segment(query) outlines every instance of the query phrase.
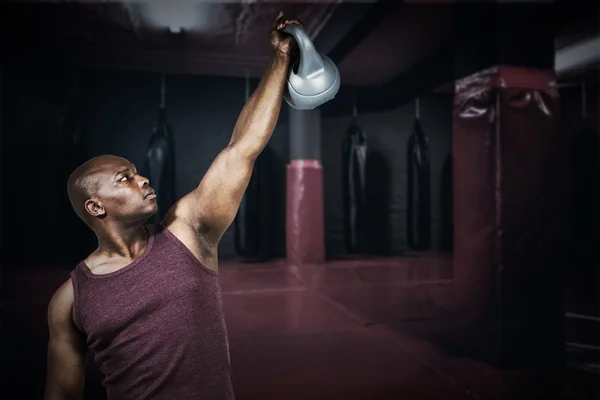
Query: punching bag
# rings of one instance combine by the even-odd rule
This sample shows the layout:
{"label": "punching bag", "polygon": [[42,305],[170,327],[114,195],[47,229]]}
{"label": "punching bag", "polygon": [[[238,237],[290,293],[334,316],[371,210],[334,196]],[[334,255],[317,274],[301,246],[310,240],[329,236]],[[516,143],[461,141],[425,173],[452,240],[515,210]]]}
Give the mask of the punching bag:
{"label": "punching bag", "polygon": [[[248,186],[242,198],[234,223],[235,250],[238,255],[242,257],[242,261],[260,261],[262,226],[261,221],[262,217],[261,202],[261,166],[263,157],[260,154],[255,163]],[[246,104],[250,98],[249,88],[249,78],[247,74],[246,79]]]}
{"label": "punching bag", "polygon": [[345,131],[343,139],[343,181],[344,231],[346,251],[349,253],[357,253],[363,251],[365,246],[364,237],[366,230],[365,224],[367,207],[366,206],[366,168],[367,146],[366,134],[357,122],[356,113],[356,108],[354,108],[353,116],[350,127]]}
{"label": "punching bag", "polygon": [[446,158],[443,164],[441,176],[441,198],[440,202],[441,216],[441,249],[445,252],[453,252],[453,192],[452,173],[452,154],[450,153]]}
{"label": "punching bag", "polygon": [[600,200],[598,185],[600,184],[598,140],[598,134],[593,128],[585,113],[586,106],[585,97],[585,85],[582,85],[582,123],[580,128],[573,138],[573,154],[572,158],[573,166],[573,231],[572,236],[573,240],[574,264],[578,269],[597,268],[599,231],[598,226],[598,207]]}
{"label": "punching bag", "polygon": [[158,210],[151,220],[151,222],[158,223],[162,221],[166,214],[176,201],[175,184],[175,165],[173,132],[167,121],[165,102],[165,97],[166,91],[165,86],[164,75],[161,78],[161,99],[157,121],[153,129],[150,139],[143,170],[145,175],[149,178],[150,184],[156,192],[158,205]]}
{"label": "punching bag", "polygon": [[416,107],[416,117],[414,123],[412,135],[409,137],[407,149],[408,175],[407,196],[408,194],[407,217],[407,236],[409,249],[421,251],[429,249],[431,240],[431,229],[430,224],[431,220],[430,209],[430,164],[429,157],[428,140],[421,127],[419,115],[419,104],[417,98]]}

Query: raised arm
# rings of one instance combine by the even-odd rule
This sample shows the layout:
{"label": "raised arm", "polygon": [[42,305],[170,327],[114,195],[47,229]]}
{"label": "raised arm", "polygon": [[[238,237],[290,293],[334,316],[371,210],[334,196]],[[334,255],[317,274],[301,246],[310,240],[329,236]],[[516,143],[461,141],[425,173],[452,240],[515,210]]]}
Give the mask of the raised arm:
{"label": "raised arm", "polygon": [[279,31],[289,24],[300,22],[295,19],[286,20],[280,12],[272,27],[271,32],[272,50],[268,66],[257,88],[253,93],[239,115],[229,144],[216,158],[196,189],[179,201],[171,210],[165,219],[165,224],[180,232],[188,226],[210,246],[215,246],[234,219],[251,176],[255,161],[270,139],[276,125],[280,112],[284,87],[291,58],[291,54],[295,49],[295,44],[290,36]]}
{"label": "raised arm", "polygon": [[68,281],[57,290],[50,301],[48,311],[49,339],[47,357],[47,376],[44,400],[61,400],[82,399],[84,392],[85,362],[86,349],[83,337],[74,324],[72,317],[72,308],[74,299],[72,282]]}

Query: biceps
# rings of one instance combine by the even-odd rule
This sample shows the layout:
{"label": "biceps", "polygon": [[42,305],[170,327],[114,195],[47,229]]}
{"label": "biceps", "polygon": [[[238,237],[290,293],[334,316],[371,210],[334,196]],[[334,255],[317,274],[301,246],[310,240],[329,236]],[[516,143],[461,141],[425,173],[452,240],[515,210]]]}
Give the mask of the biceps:
{"label": "biceps", "polygon": [[61,338],[51,338],[48,345],[48,363],[46,393],[46,399],[52,399],[58,395],[66,395],[76,397],[83,393],[85,372],[85,350],[81,343],[73,343]]}
{"label": "biceps", "polygon": [[79,339],[77,343],[61,338],[52,338],[49,340],[48,351],[48,361],[53,365],[59,365],[68,368],[74,372],[79,368],[84,366],[85,362],[85,356],[86,352],[83,344]]}

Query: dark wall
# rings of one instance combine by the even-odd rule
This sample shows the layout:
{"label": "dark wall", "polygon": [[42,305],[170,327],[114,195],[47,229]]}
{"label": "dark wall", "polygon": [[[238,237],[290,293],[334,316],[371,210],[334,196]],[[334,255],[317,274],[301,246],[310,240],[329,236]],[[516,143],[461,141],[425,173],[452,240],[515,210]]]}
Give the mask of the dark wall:
{"label": "dark wall", "polygon": [[583,114],[583,108],[582,87],[578,85],[561,89],[561,107],[562,127],[564,134],[569,135],[573,140],[573,151],[572,155],[574,171],[573,180],[573,244],[574,258],[572,267],[578,270],[597,270],[600,257],[600,207],[600,167],[598,154],[600,150],[600,127],[599,98],[600,93],[597,84],[587,84],[585,92],[585,118]]}
{"label": "dark wall", "polygon": [[[566,132],[572,133],[580,127],[583,120],[582,114],[583,108],[582,85],[564,87],[560,89],[561,105],[561,116],[562,124]],[[587,83],[585,90],[586,119],[594,128],[598,133],[600,126],[600,92],[598,84],[593,84]]]}
{"label": "dark wall", "polygon": [[[573,245],[571,262],[565,269],[565,309],[572,313],[596,316],[600,315],[600,282],[599,278],[600,266],[600,200],[598,196],[600,192],[600,165],[596,162],[596,171],[585,166],[593,163],[593,156],[585,142],[576,139],[590,127],[590,137],[595,130],[600,148],[600,91],[597,83],[586,87],[587,118],[584,122],[582,115],[582,105],[581,86],[568,87],[560,90],[561,100],[561,113],[564,134],[571,136],[574,140],[573,163],[581,168],[575,169],[574,178],[573,229],[572,233]],[[600,345],[600,336],[597,322],[570,318],[565,321],[565,334],[567,342]],[[580,171],[581,176],[577,176],[576,171]]]}
{"label": "dark wall", "polygon": [[[66,194],[66,179],[73,168],[86,159],[101,154],[114,154],[127,158],[139,167],[143,165],[149,137],[156,119],[159,101],[160,75],[147,73],[96,71],[78,71],[78,94],[75,106],[69,102],[73,76],[68,70],[34,66],[5,67],[3,71],[2,214],[2,259],[12,262],[77,262],[96,247],[95,235],[72,213]],[[181,197],[195,188],[220,150],[227,144],[244,101],[244,79],[168,75],[166,103],[168,120],[173,129],[176,149],[177,196]],[[415,106],[411,103],[389,112],[360,115],[359,121],[367,133],[370,151],[369,157],[370,185],[371,198],[376,201],[372,224],[373,234],[382,238],[383,250],[398,255],[406,248],[406,144],[412,129]],[[281,116],[272,140],[262,156],[266,163],[265,178],[270,184],[269,190],[262,195],[270,201],[263,243],[270,257],[285,257],[285,168],[289,158],[288,144],[287,106],[284,102]],[[322,117],[322,149],[325,178],[325,204],[328,253],[334,255],[343,253],[341,174],[341,139],[350,121],[349,117]],[[450,148],[450,96],[431,95],[421,98],[421,113],[424,129],[430,140],[432,171],[433,248],[437,249],[439,241],[439,181],[442,162]],[[76,159],[67,159],[60,129],[61,118],[69,120],[69,115],[80,118],[80,148]],[[223,237],[220,247],[220,258],[236,257],[232,225]],[[252,80],[251,91],[259,83]]]}
{"label": "dark wall", "polygon": [[[370,206],[370,230],[369,235],[379,246],[378,251],[395,255],[404,253],[407,249],[406,217],[407,213],[407,146],[409,137],[412,133],[415,114],[415,103],[410,102],[391,111],[358,115],[358,123],[366,133],[368,145],[367,168],[369,196],[367,200]],[[325,208],[327,250],[331,255],[344,253],[343,218],[343,203],[341,183],[342,173],[342,137],[352,118],[348,117],[324,118],[322,130],[323,149],[331,149],[323,152]],[[440,182],[442,165],[451,148],[451,109],[452,95],[428,94],[420,97],[420,114],[422,127],[429,139],[431,172],[432,250],[440,250]],[[358,99],[358,105],[363,102],[369,99]]]}

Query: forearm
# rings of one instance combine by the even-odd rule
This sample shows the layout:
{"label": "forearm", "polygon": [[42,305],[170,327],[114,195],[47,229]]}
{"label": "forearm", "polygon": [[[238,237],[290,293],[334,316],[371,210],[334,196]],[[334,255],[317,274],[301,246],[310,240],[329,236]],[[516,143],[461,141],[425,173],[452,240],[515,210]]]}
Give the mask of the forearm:
{"label": "forearm", "polygon": [[[51,351],[48,355],[48,360],[46,382],[44,396],[44,400],[79,400],[83,399],[85,382],[85,363],[83,354],[72,355],[71,357],[64,355],[60,356],[57,351]],[[67,349],[62,351],[66,353]]]}
{"label": "forearm", "polygon": [[69,386],[63,385],[58,382],[52,381],[47,382],[44,393],[44,400],[79,400],[83,399],[84,391],[84,381],[82,376],[75,385]]}
{"label": "forearm", "polygon": [[289,56],[273,50],[269,64],[258,86],[244,107],[236,123],[231,140],[230,146],[235,146],[248,157],[255,159],[267,144],[275,128],[280,112],[284,87],[286,81],[289,62]]}

